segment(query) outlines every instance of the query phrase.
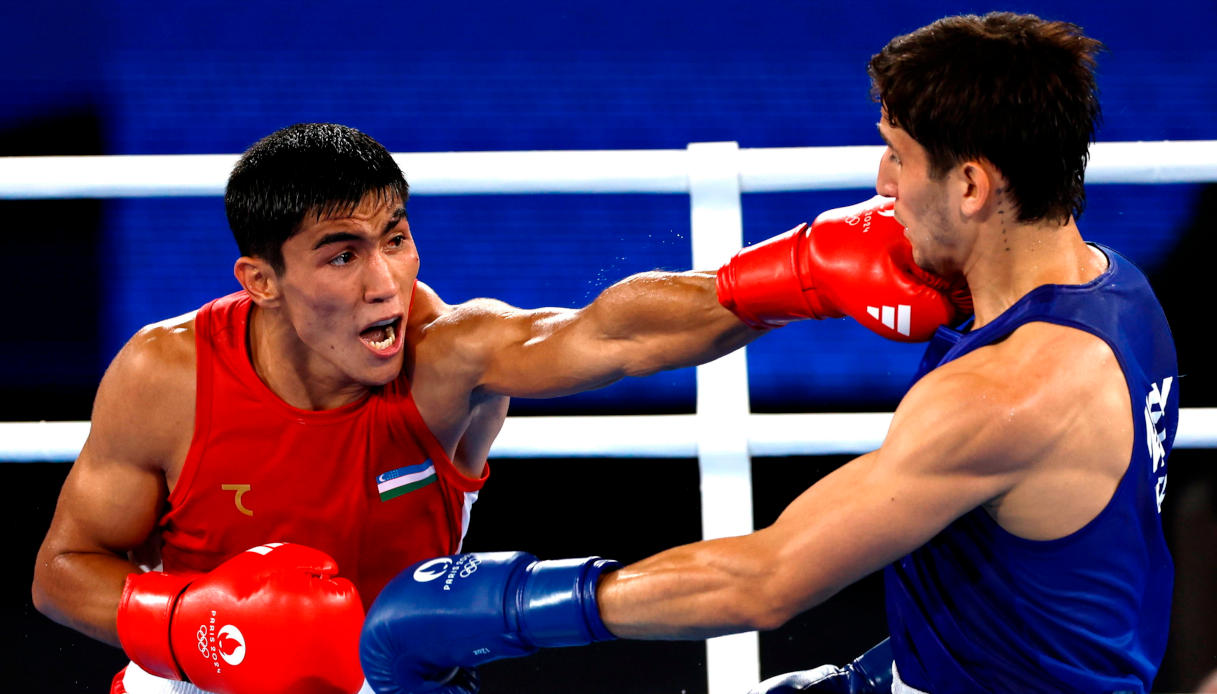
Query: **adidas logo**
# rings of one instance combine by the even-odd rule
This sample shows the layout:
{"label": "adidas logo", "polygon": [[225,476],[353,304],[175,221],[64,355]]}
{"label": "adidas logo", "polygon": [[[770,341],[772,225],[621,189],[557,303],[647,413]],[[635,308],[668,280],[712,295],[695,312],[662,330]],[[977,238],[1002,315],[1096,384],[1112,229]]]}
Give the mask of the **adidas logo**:
{"label": "adidas logo", "polygon": [[910,336],[911,309],[910,305],[888,306],[867,306],[866,310],[870,316],[881,322],[884,326],[906,336]]}

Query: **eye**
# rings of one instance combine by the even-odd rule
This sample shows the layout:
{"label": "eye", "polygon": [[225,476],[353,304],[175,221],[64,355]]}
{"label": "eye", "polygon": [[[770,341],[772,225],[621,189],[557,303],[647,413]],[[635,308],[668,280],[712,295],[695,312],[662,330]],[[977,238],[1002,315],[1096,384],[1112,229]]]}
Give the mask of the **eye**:
{"label": "eye", "polygon": [[346,265],[354,259],[354,254],[350,251],[345,251],[332,258],[329,262],[330,265],[341,266]]}
{"label": "eye", "polygon": [[392,237],[389,241],[389,245],[395,248],[399,248],[405,245],[407,240],[405,235],[399,234]]}

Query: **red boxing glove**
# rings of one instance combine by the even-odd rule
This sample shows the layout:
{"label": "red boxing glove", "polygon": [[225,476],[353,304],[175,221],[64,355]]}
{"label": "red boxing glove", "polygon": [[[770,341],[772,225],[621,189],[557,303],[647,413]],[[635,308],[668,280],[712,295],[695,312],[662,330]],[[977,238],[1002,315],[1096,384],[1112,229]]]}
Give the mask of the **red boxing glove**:
{"label": "red boxing glove", "polygon": [[337,563],[325,553],[302,545],[274,543],[249,549],[205,574],[185,576],[154,572],[128,575],[117,611],[118,638],[127,654],[141,669],[164,678],[190,681],[201,689],[220,694],[351,694],[359,690],[363,681],[358,646],[364,613],[358,592],[350,581],[335,577]]}
{"label": "red boxing glove", "polygon": [[848,315],[885,338],[910,342],[929,340],[937,327],[972,313],[971,298],[965,286],[954,286],[945,279],[918,267],[913,261],[912,250],[901,225],[892,214],[894,199],[876,196],[865,202],[821,213],[810,226],[805,224],[761,243],[741,250],[717,272],[718,301],[751,327],[773,328],[801,318],[836,318]]}

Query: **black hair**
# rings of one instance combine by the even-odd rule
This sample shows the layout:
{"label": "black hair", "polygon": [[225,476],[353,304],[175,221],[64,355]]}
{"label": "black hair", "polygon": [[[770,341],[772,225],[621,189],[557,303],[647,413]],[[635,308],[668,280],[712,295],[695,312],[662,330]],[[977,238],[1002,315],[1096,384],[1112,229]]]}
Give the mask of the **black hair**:
{"label": "black hair", "polygon": [[873,97],[883,105],[890,125],[902,128],[928,152],[932,176],[939,178],[958,163],[973,158],[985,158],[1005,176],[1019,221],[1028,222],[1047,218],[1065,223],[1071,215],[1077,219],[1085,207],[1084,173],[1093,136],[1101,117],[1095,75],[1095,57],[1103,44],[1082,34],[1081,28],[1071,23],[1043,20],[1033,15],[998,12],[983,15],[950,16],[889,42],[869,63]]}
{"label": "black hair", "polygon": [[404,206],[408,197],[408,185],[400,169],[388,151],[370,136],[347,126],[325,123],[304,123],[284,128],[261,139],[242,155],[229,177],[225,197],[225,206],[229,224],[241,255],[264,258],[279,275],[285,270],[282,245],[298,231],[308,215],[316,219],[350,213],[369,195],[377,195],[382,200],[399,199]]}

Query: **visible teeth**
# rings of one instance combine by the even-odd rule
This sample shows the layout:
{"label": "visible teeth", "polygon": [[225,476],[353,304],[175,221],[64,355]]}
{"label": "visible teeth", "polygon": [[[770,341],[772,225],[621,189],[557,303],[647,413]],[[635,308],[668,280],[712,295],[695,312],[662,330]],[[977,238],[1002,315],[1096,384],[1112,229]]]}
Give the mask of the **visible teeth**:
{"label": "visible teeth", "polygon": [[368,327],[381,327],[391,325],[396,322],[396,318],[389,318],[375,323]]}
{"label": "visible teeth", "polygon": [[374,349],[381,350],[387,349],[395,343],[395,331],[393,325],[386,326],[387,337],[381,341],[371,341],[370,344]]}

